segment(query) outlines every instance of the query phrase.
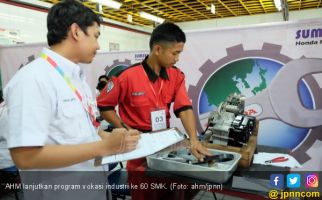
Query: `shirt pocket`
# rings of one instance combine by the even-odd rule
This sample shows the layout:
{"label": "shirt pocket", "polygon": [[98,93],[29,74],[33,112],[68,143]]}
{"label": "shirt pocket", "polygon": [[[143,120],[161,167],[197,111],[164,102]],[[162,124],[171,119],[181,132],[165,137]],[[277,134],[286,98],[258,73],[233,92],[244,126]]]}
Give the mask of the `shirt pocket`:
{"label": "shirt pocket", "polygon": [[83,131],[87,131],[82,127],[82,123],[83,124],[89,123],[87,121],[86,115],[84,114],[84,110],[82,106],[78,101],[76,98],[72,99],[65,99],[59,102],[59,119],[60,120],[56,121],[58,127],[60,138],[61,138],[66,141],[64,142],[71,143],[76,142],[80,140],[84,137]]}
{"label": "shirt pocket", "polygon": [[150,105],[149,103],[149,99],[145,96],[135,96],[137,97],[132,97],[131,101],[130,103],[132,107],[146,107]]}

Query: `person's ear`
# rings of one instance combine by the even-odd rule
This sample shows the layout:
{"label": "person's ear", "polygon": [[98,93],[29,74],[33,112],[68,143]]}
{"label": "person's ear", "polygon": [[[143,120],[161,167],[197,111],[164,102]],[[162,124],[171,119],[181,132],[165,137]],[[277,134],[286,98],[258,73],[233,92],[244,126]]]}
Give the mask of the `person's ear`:
{"label": "person's ear", "polygon": [[156,44],[153,48],[154,52],[156,55],[160,55],[161,53],[162,47],[160,45]]}
{"label": "person's ear", "polygon": [[70,33],[72,37],[76,40],[78,40],[79,36],[80,36],[80,32],[81,30],[77,23],[73,23],[70,27]]}

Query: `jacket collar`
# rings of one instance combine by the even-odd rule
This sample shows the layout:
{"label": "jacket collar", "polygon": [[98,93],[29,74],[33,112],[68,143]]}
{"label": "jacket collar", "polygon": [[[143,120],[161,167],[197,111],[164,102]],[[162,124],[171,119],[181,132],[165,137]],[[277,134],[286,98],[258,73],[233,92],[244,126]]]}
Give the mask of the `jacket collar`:
{"label": "jacket collar", "polygon": [[[150,81],[155,82],[158,78],[158,76],[152,69],[148,64],[147,62],[148,56],[145,56],[147,57],[143,60],[142,64],[145,71]],[[160,75],[159,75],[162,79],[166,80],[169,80],[168,74],[167,73],[166,68],[162,67],[161,66]]]}

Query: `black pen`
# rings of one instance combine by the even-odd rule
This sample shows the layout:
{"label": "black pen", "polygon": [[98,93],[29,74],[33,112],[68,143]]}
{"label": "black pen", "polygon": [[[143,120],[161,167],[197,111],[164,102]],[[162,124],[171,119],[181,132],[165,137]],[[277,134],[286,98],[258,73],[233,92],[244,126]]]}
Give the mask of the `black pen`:
{"label": "black pen", "polygon": [[126,129],[128,131],[129,130],[128,127],[123,123],[125,122],[121,122],[122,127]]}

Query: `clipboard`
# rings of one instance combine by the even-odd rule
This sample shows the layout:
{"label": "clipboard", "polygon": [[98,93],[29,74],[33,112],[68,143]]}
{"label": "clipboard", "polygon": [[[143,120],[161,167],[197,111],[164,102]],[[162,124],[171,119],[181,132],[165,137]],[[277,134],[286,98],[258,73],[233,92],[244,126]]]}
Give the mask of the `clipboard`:
{"label": "clipboard", "polygon": [[144,157],[151,155],[158,152],[187,138],[188,136],[180,131],[176,128],[164,129],[160,130],[146,133],[142,133],[138,145],[136,149],[132,151],[124,153],[111,155],[108,156],[95,158],[94,166],[98,166],[110,163],[120,162]]}

